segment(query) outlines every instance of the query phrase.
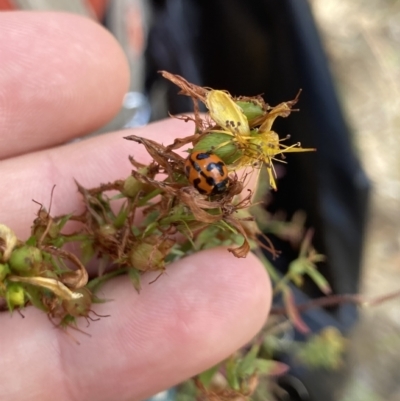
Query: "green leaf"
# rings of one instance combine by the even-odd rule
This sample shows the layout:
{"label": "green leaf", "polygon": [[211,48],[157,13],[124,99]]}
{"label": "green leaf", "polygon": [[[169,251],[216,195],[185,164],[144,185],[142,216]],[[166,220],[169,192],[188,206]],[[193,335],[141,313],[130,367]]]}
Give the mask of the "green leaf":
{"label": "green leaf", "polygon": [[131,229],[132,233],[135,237],[139,237],[141,235],[141,231],[140,228],[136,227],[137,226],[132,226]]}
{"label": "green leaf", "polygon": [[328,282],[322,274],[318,271],[314,265],[310,263],[310,267],[307,271],[307,273],[314,282],[323,293],[327,295],[331,293],[332,291],[330,286]]}
{"label": "green leaf", "polygon": [[140,271],[134,268],[129,268],[128,271],[128,275],[134,287],[138,293],[140,292],[141,288],[141,283],[140,279],[141,279]]}
{"label": "green leaf", "polygon": [[66,241],[64,236],[59,236],[50,241],[52,245],[56,247],[57,248],[62,248]]}
{"label": "green leaf", "polygon": [[123,194],[121,193],[119,193],[111,197],[110,198],[111,201],[125,198],[127,197]]}
{"label": "green leaf", "polygon": [[228,383],[231,388],[235,390],[239,390],[240,388],[239,380],[237,372],[237,366],[236,361],[233,356],[227,360],[225,367],[226,365],[226,376]]}
{"label": "green leaf", "polygon": [[283,363],[272,360],[269,360],[258,358],[254,361],[254,367],[256,372],[263,375],[273,376],[277,376],[281,375],[285,373],[289,370],[289,366]]}
{"label": "green leaf", "polygon": [[198,375],[198,377],[202,384],[207,388],[208,388],[215,374],[219,370],[220,366],[220,364],[218,364],[214,366]]}
{"label": "green leaf", "polygon": [[59,220],[58,219],[57,224],[60,230],[61,230],[70,219],[73,215],[73,213],[71,213],[64,216]]}
{"label": "green leaf", "polygon": [[146,237],[146,236],[151,234],[156,230],[158,229],[159,225],[159,224],[156,220],[155,222],[149,223],[144,230],[142,234],[142,238]]}
{"label": "green leaf", "polygon": [[126,204],[126,202],[121,206],[120,210],[113,223],[116,228],[120,228],[124,226],[125,223],[129,213],[129,209]]}
{"label": "green leaf", "polygon": [[119,275],[126,273],[127,268],[121,268],[105,274],[99,277],[93,278],[95,279],[90,280],[86,286],[90,291],[94,293],[99,290],[99,288],[111,279]]}
{"label": "green leaf", "polygon": [[139,202],[138,201],[138,206],[140,207],[145,206],[148,201],[149,200],[158,195],[162,193],[162,190],[160,189],[156,189],[154,190],[145,196],[141,198]]}
{"label": "green leaf", "polygon": [[256,344],[255,344],[246,355],[238,364],[237,372],[240,377],[245,376],[249,376],[253,374],[255,369],[254,364],[255,361],[257,356],[260,349],[260,345]]}
{"label": "green leaf", "polygon": [[80,246],[81,250],[81,260],[84,265],[86,265],[93,257],[95,253],[93,241],[89,239],[85,239],[87,240],[82,241]]}
{"label": "green leaf", "polygon": [[157,220],[159,216],[159,212],[157,211],[153,211],[149,213],[148,213],[145,218],[141,224],[142,227],[146,227],[151,224],[157,221]]}
{"label": "green leaf", "polygon": [[30,236],[32,237],[29,237],[27,241],[26,240],[25,244],[31,246],[36,246],[37,244],[37,238],[34,236]]}
{"label": "green leaf", "polygon": [[33,306],[43,311],[48,312],[48,309],[43,302],[43,298],[49,297],[53,297],[52,293],[45,289],[28,284],[24,284],[25,292],[25,294]]}

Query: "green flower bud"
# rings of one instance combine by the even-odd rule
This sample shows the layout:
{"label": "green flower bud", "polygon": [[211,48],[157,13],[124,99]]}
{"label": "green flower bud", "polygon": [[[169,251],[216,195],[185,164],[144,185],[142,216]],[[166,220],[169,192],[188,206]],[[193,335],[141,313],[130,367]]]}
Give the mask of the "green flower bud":
{"label": "green flower bud", "polygon": [[232,164],[236,161],[242,156],[242,152],[238,147],[235,141],[233,136],[228,134],[211,132],[210,134],[206,135],[194,146],[193,151],[200,151],[211,152],[218,156],[224,163],[228,165]]}
{"label": "green flower bud", "polygon": [[24,306],[25,302],[25,295],[23,287],[20,284],[16,283],[11,283],[7,285],[6,294],[6,300],[9,310],[11,311],[15,308]]}
{"label": "green flower bud", "polygon": [[24,275],[25,274],[35,274],[40,270],[40,266],[43,259],[41,251],[37,248],[29,245],[25,245],[19,248],[14,249],[9,260],[9,265],[11,270],[16,273]]}

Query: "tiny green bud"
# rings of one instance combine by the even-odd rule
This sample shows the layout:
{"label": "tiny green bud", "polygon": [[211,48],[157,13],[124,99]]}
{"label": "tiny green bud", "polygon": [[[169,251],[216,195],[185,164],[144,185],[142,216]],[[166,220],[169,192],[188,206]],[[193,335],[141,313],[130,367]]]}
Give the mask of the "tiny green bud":
{"label": "tiny green bud", "polygon": [[[150,185],[145,183],[141,182],[134,177],[133,176],[129,176],[125,181],[123,187],[122,193],[127,197],[131,198],[135,198],[140,191],[149,192],[153,190],[155,188]],[[142,168],[138,169],[138,172],[143,175],[147,176],[149,170],[146,166]]]}
{"label": "tiny green bud", "polygon": [[23,287],[20,284],[16,283],[11,283],[7,285],[6,295],[6,299],[9,310],[11,311],[15,308],[24,306],[25,302],[25,295]]}
{"label": "tiny green bud", "polygon": [[111,224],[105,224],[101,226],[100,226],[97,233],[97,238],[100,243],[101,244],[105,246],[110,245],[110,242],[114,242],[115,240],[115,235],[116,235],[118,230],[117,230],[115,226]]}
{"label": "tiny green bud", "polygon": [[10,268],[13,272],[21,274],[34,273],[38,266],[43,260],[41,251],[37,248],[29,245],[25,245],[19,248],[14,249],[9,260],[9,264]]}
{"label": "tiny green bud", "polygon": [[154,245],[142,242],[137,244],[130,252],[130,262],[133,267],[138,270],[144,271],[151,270],[159,270],[164,268],[164,254]]}
{"label": "tiny green bud", "polygon": [[135,198],[143,186],[143,183],[142,183],[132,176],[128,176],[124,182],[123,189],[122,191],[125,196],[131,198]]}
{"label": "tiny green bud", "polygon": [[115,235],[117,232],[117,230],[113,225],[109,224],[105,224],[99,227],[99,234],[105,237],[107,237]]}

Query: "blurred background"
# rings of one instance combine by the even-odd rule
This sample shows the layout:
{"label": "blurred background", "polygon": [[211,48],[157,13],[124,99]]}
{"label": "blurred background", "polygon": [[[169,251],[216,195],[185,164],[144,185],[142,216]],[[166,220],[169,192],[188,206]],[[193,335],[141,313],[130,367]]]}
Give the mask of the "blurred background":
{"label": "blurred background", "polygon": [[[351,139],[365,171],[372,183],[370,205],[367,217],[367,228],[362,261],[361,293],[370,298],[398,290],[400,283],[400,161],[399,157],[400,145],[400,2],[396,0],[312,0],[310,4],[322,39],[336,87],[347,120],[351,126],[353,135]],[[400,318],[399,299],[363,310],[360,321],[352,332],[350,352],[351,372],[343,394],[344,400],[400,400]]]}
{"label": "blurred background", "polygon": [[[131,67],[131,85],[118,116],[97,134],[126,127],[133,127],[191,109],[191,100],[176,95],[177,89],[161,78],[156,71],[163,69],[179,74],[195,84],[228,90],[234,95],[263,95],[270,105],[293,99],[300,87],[303,91],[298,106],[301,110],[273,126],[281,137],[290,134],[293,142],[301,141],[304,147],[317,147],[317,154],[289,155],[287,166],[278,167],[278,192],[270,196],[268,208],[273,213],[283,210],[288,220],[300,209],[306,213],[306,226],[315,228],[314,246],[328,257],[328,262],[320,267],[336,293],[361,293],[370,299],[400,289],[400,95],[400,0],[216,0],[212,2],[195,0],[0,0],[0,9],[56,10],[78,13],[97,20],[112,32],[125,50]],[[400,400],[400,309],[398,299],[360,311],[353,304],[305,314],[306,323],[316,332],[327,325],[334,325],[349,337],[349,352],[345,369],[337,374],[293,368],[295,380],[291,380],[290,400],[322,400],[361,401]],[[277,245],[285,254],[278,267],[283,272],[297,252],[275,238]],[[299,302],[322,295],[310,282],[298,295]]]}

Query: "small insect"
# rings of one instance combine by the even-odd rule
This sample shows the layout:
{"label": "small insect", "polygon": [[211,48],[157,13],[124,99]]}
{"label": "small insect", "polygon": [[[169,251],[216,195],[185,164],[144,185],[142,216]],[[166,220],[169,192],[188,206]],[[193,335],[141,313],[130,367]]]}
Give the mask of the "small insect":
{"label": "small insect", "polygon": [[184,170],[189,182],[202,194],[213,195],[222,193],[226,190],[228,182],[228,170],[226,165],[217,155],[206,152],[196,151],[191,153],[185,161]]}

